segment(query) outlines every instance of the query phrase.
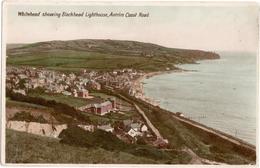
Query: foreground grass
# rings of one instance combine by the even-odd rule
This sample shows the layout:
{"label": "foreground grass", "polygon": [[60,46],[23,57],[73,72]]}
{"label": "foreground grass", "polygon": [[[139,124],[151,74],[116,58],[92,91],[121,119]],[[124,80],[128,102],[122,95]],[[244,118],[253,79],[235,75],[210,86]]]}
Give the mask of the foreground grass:
{"label": "foreground grass", "polygon": [[65,144],[61,144],[58,140],[50,138],[38,136],[26,133],[19,132],[7,129],[6,136],[6,162],[9,163],[87,163],[91,164],[102,163],[108,164],[117,163],[145,164],[149,164],[160,163],[154,160],[142,157],[137,157],[128,153],[117,151],[108,151],[101,148],[86,148],[70,146]]}

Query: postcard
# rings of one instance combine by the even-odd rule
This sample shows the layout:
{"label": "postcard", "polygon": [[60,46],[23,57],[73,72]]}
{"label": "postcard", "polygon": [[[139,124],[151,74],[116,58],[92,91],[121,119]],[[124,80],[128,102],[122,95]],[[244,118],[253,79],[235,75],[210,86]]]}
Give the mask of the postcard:
{"label": "postcard", "polygon": [[258,34],[259,30],[258,21],[259,4],[252,2],[145,2],[91,1],[50,1],[7,0],[3,3],[2,80],[3,91],[2,96],[2,163],[7,165],[62,164],[79,164],[98,165],[102,164],[151,165],[244,165],[256,165],[258,90],[257,80]]}

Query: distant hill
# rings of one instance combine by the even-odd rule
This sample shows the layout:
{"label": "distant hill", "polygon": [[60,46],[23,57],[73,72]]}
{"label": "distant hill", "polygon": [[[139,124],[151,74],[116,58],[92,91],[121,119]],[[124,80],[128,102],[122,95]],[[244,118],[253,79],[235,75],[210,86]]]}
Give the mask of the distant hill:
{"label": "distant hill", "polygon": [[7,44],[7,50],[17,48],[23,47],[23,46],[27,44]]}
{"label": "distant hill", "polygon": [[[43,66],[49,67],[52,61],[58,61],[56,60],[51,60],[54,58],[49,58],[45,61],[48,65],[42,63],[42,64],[37,63],[37,57],[41,57],[41,60],[51,56],[57,58],[57,59],[62,56],[70,56],[70,59],[74,59],[74,61],[80,57],[81,62],[85,60],[92,61],[99,58],[99,63],[108,63],[100,60],[103,59],[111,64],[116,64],[116,66],[112,66],[108,69],[116,68],[118,64],[123,65],[118,68],[131,67],[138,69],[150,71],[154,70],[158,70],[151,67],[162,63],[166,66],[159,65],[159,70],[163,70],[167,67],[173,68],[173,65],[169,65],[169,63],[174,64],[189,63],[193,63],[198,60],[205,59],[218,59],[219,55],[215,53],[198,50],[193,50],[170,48],[164,47],[156,44],[133,41],[111,40],[104,40],[84,39],[81,40],[57,41],[53,41],[41,42],[23,45],[15,47],[7,47],[7,55],[10,57],[18,56],[22,56],[26,59],[19,58],[21,60],[16,60],[17,58],[10,58],[13,59],[7,63],[18,65],[22,65]],[[62,65],[61,64],[66,66],[66,60],[62,60],[54,63],[58,63],[50,66],[55,67]],[[88,64],[84,65],[81,64],[80,68],[88,68],[89,66]],[[150,64],[148,69],[145,63],[149,60]],[[125,59],[129,63],[122,62],[121,59]],[[95,63],[97,65],[97,69],[104,69]],[[118,60],[120,61],[107,61],[114,59]],[[136,62],[132,59],[140,59]],[[144,63],[144,66],[142,67],[141,63]],[[96,68],[90,66],[91,68]],[[31,64],[32,59],[33,63]]]}

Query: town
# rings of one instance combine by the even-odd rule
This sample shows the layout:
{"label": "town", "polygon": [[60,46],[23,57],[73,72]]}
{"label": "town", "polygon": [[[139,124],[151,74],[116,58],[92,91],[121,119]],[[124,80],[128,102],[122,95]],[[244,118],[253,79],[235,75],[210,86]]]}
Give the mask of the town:
{"label": "town", "polygon": [[[64,95],[62,96],[77,98],[86,100],[84,105],[75,107],[74,108],[82,113],[101,116],[105,116],[112,113],[121,114],[130,109],[125,109],[117,99],[116,97],[103,98],[91,95],[91,92],[100,91],[104,89],[113,90],[120,90],[125,92],[132,96],[139,97],[143,95],[140,83],[135,82],[145,73],[130,69],[115,70],[111,72],[101,72],[84,70],[77,74],[71,73],[63,73],[42,68],[26,67],[7,67],[6,88],[15,93],[27,96],[29,92],[31,92],[40,88],[46,93]],[[128,143],[134,143],[141,137],[145,139],[147,143],[161,147],[167,145],[166,141],[158,141],[158,138],[151,131],[142,117],[129,118],[110,123],[101,124],[93,125],[95,124],[86,125],[78,124],[78,126],[88,131],[95,131],[97,128],[115,134],[120,139]],[[31,122],[29,124],[23,121],[7,121],[7,128],[15,129],[16,130],[40,135],[53,137],[57,138],[59,134],[62,130],[67,128],[66,124],[54,125],[43,123],[38,123]]]}

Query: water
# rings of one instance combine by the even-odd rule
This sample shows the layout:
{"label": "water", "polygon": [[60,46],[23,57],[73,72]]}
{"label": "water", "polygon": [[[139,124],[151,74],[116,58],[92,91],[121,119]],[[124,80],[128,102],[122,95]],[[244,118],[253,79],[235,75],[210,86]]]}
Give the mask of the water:
{"label": "water", "polygon": [[146,96],[160,101],[160,106],[170,111],[177,112],[182,112],[185,116],[208,126],[235,136],[252,144],[256,144],[256,81],[256,57],[254,54],[230,53],[222,53],[220,60],[208,60],[200,61],[199,64],[190,64],[180,65],[181,68],[189,70],[196,70],[196,72],[184,72],[159,75],[145,80],[144,91]]}

